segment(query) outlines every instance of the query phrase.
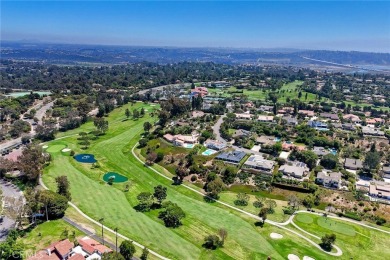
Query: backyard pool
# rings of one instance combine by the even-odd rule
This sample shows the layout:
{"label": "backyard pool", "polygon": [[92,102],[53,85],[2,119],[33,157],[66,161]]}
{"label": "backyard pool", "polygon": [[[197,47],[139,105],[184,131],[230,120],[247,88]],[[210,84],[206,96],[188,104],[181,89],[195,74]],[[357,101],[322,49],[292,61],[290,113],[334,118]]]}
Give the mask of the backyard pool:
{"label": "backyard pool", "polygon": [[215,153],[217,153],[217,151],[216,150],[208,149],[206,151],[202,152],[202,155],[208,156],[211,155]]}
{"label": "backyard pool", "polygon": [[276,142],[280,142],[281,140],[281,138],[279,137],[275,137],[274,140]]}
{"label": "backyard pool", "polygon": [[194,144],[185,144],[184,147],[187,148],[193,148],[194,146]]}
{"label": "backyard pool", "polygon": [[337,150],[333,148],[330,148],[329,150],[331,154],[336,155],[337,154]]}

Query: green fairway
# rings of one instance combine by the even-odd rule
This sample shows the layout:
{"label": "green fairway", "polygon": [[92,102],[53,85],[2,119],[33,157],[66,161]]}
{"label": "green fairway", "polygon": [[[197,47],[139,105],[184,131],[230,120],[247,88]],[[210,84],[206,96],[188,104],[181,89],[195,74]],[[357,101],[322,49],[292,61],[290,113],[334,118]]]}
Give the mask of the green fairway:
{"label": "green fairway", "polygon": [[46,151],[50,153],[54,153],[59,152],[63,149],[66,148],[66,145],[62,144],[58,144],[56,145],[50,145],[47,149]]}
{"label": "green fairway", "polygon": [[309,224],[313,223],[313,218],[308,214],[299,214],[294,218],[298,221],[304,223]]}
{"label": "green fairway", "polygon": [[[267,99],[270,92],[272,92],[270,88],[260,89],[252,89],[254,90],[246,89],[238,89],[235,87],[229,87],[231,88],[218,89],[208,88],[209,94],[218,97],[230,97],[233,95],[242,95],[242,94],[247,96],[249,100],[263,100],[263,101]],[[291,99],[298,98],[298,92],[299,94],[298,87],[304,82],[300,81],[295,81],[286,84],[282,86],[280,90],[277,90],[278,94],[278,102],[283,103],[287,103],[287,98]],[[302,101],[308,102],[316,100],[316,95],[308,92],[302,91],[302,95],[300,99]],[[243,93],[237,93],[241,91]],[[307,93],[307,99],[305,98]]]}
{"label": "green fairway", "polygon": [[[120,227],[120,233],[167,257],[174,259],[264,259],[270,255],[274,259],[286,259],[289,253],[294,252],[299,255],[309,255],[316,259],[324,259],[329,257],[309,244],[303,239],[272,226],[261,228],[255,226],[255,219],[216,203],[206,203],[201,195],[195,193],[182,186],[172,185],[172,181],[165,179],[143,165],[131,154],[131,150],[138,141],[143,130],[143,123],[147,121],[151,122],[157,120],[147,114],[157,107],[141,103],[132,106],[128,105],[115,110],[106,118],[109,122],[109,129],[107,133],[91,143],[90,147],[86,150],[81,150],[77,143],[78,133],[82,131],[87,132],[94,130],[93,122],[88,122],[80,128],[59,134],[65,139],[50,142],[48,146],[65,144],[77,153],[86,153],[95,155],[100,167],[94,167],[90,164],[79,163],[70,156],[64,156],[59,152],[52,152],[52,162],[45,170],[43,177],[45,183],[50,189],[56,190],[55,177],[66,174],[70,182],[72,201],[84,212],[95,219],[104,218],[104,224],[111,228]],[[138,203],[136,197],[140,192],[145,191],[153,192],[153,186],[162,185],[167,186],[168,200],[178,204],[186,214],[181,227],[174,229],[166,228],[155,210],[147,213],[137,212],[134,208]],[[228,230],[228,237],[223,248],[213,251],[206,250],[202,246],[205,236],[215,234],[220,227]],[[116,172],[128,178],[128,182],[122,183],[114,183],[111,187],[101,179],[106,172]],[[125,109],[139,109],[143,106],[148,112],[144,117],[137,120],[125,120]],[[286,237],[276,242],[269,237],[270,232],[281,233]],[[124,187],[129,184],[129,191],[124,193]]]}
{"label": "green fairway", "polygon": [[[390,239],[390,235],[382,232],[366,228],[352,223],[311,214],[305,213],[298,213],[294,221],[298,226],[311,233],[320,237],[326,234],[334,233],[336,236],[336,245],[340,247],[343,252],[343,255],[341,259],[390,259],[390,249],[388,246]],[[314,221],[311,223],[305,223],[301,220],[307,220],[310,218]]]}
{"label": "green fairway", "polygon": [[322,227],[328,229],[328,230],[343,234],[350,236],[355,236],[356,234],[355,229],[350,225],[345,224],[338,221],[335,221],[329,218],[322,217],[317,219],[317,224]]}

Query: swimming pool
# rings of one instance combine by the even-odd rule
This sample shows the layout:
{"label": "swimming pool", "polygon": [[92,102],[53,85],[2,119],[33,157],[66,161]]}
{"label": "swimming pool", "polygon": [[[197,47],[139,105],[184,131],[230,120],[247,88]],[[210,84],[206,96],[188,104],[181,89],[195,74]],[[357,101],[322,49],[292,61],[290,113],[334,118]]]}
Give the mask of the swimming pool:
{"label": "swimming pool", "polygon": [[184,147],[187,148],[193,148],[194,146],[194,144],[184,144]]}
{"label": "swimming pool", "polygon": [[208,149],[206,151],[202,152],[202,155],[207,156],[211,155],[215,153],[217,153],[217,151],[216,150]]}
{"label": "swimming pool", "polygon": [[332,148],[329,149],[329,150],[331,154],[336,155],[337,154],[337,150]]}
{"label": "swimming pool", "polygon": [[276,142],[280,142],[281,140],[281,138],[277,137],[275,137],[274,140]]}

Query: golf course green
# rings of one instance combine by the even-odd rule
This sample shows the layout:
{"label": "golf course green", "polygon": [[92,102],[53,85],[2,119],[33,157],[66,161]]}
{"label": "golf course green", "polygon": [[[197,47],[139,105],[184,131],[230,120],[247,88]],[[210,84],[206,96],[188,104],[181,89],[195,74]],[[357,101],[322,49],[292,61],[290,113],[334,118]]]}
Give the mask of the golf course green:
{"label": "golf course green", "polygon": [[[104,217],[104,224],[111,228],[119,227],[120,233],[171,259],[265,259],[270,256],[274,259],[287,259],[288,254],[294,254],[302,257],[306,255],[316,259],[337,259],[324,253],[303,239],[282,229],[267,224],[262,228],[255,225],[256,220],[250,217],[218,203],[206,203],[202,196],[179,185],[172,185],[172,181],[165,179],[146,167],[132,155],[131,150],[139,140],[143,131],[143,123],[156,121],[157,117],[151,117],[150,113],[159,107],[143,103],[138,103],[134,105],[127,105],[116,109],[105,119],[109,121],[109,129],[106,134],[93,141],[87,150],[82,150],[77,141],[79,131],[90,132],[94,130],[93,122],[89,122],[76,129],[58,134],[64,139],[48,142],[49,147],[56,145],[65,145],[77,153],[84,153],[93,154],[99,163],[99,167],[95,168],[88,164],[79,163],[71,157],[61,155],[61,150],[50,152],[52,156],[52,162],[45,170],[43,181],[51,190],[56,190],[55,177],[66,174],[70,183],[70,189],[72,196],[72,202],[86,214],[96,220]],[[173,229],[165,227],[163,221],[158,218],[158,212],[153,210],[145,213],[137,212],[134,208],[138,203],[136,197],[141,191],[153,192],[153,186],[162,185],[167,187],[167,199],[179,205],[186,214],[181,227]],[[202,248],[205,236],[216,234],[221,227],[227,230],[228,236],[223,247],[212,251]],[[125,183],[115,183],[111,186],[102,181],[106,172],[115,172],[127,178],[131,183],[129,191],[124,191]],[[136,120],[125,120],[125,109],[140,109],[143,108],[148,111],[145,116]],[[388,240],[387,236],[375,231],[362,230],[374,239]],[[268,236],[272,231],[283,235],[283,239],[273,240]],[[359,256],[360,253],[351,251],[347,256]],[[381,252],[375,247],[375,252]],[[358,247],[351,246],[358,251]],[[350,235],[344,237],[351,239]]]}

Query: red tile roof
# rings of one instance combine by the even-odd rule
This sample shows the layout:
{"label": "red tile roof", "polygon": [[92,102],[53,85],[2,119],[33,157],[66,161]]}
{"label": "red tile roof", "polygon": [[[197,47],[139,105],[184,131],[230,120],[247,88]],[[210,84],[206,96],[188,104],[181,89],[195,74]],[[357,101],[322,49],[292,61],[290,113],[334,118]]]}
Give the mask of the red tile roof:
{"label": "red tile roof", "polygon": [[83,255],[77,253],[75,254],[71,257],[70,256],[69,260],[85,260],[85,257],[84,259]]}
{"label": "red tile roof", "polygon": [[84,237],[84,238],[78,240],[79,243],[85,251],[91,254],[95,251],[99,252],[101,254],[108,252],[112,252],[112,250],[104,245],[101,244],[93,239],[92,239],[88,237]]}
{"label": "red tile roof", "polygon": [[61,241],[54,245],[54,247],[56,251],[59,255],[64,256],[66,255],[73,249],[74,245],[73,243],[68,240],[70,239],[66,239],[66,240]]}

